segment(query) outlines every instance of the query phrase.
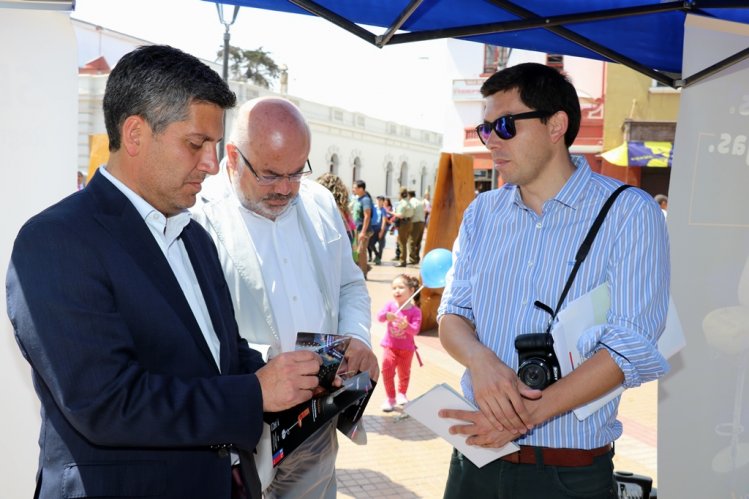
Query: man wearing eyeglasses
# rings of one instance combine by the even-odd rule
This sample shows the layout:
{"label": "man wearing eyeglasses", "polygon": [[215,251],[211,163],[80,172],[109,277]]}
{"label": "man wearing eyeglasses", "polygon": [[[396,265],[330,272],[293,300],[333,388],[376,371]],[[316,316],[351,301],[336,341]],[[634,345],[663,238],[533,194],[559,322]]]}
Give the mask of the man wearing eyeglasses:
{"label": "man wearing eyeglasses", "polygon": [[[272,358],[282,352],[294,351],[297,332],[339,333],[352,336],[342,371],[351,372],[367,371],[375,381],[379,374],[377,361],[370,347],[370,301],[363,276],[351,258],[351,246],[337,206],[330,192],[318,183],[305,179],[312,171],[309,159],[311,140],[310,130],[299,109],[286,99],[266,97],[249,101],[240,107],[226,146],[225,168],[204,189],[195,211],[195,217],[211,234],[218,248],[223,268],[235,305],[235,314],[241,335],[255,348]],[[335,425],[332,421],[296,449],[273,471],[267,426],[256,459],[266,498],[283,497],[336,498],[335,462],[337,450]]]}
{"label": "man wearing eyeglasses", "polygon": [[453,454],[444,498],[475,497],[516,498],[617,498],[612,473],[613,443],[622,433],[622,424],[616,420],[619,398],[612,400],[586,419],[579,420],[572,411],[620,386],[633,387],[662,376],[669,367],[655,345],[665,326],[670,272],[668,239],[664,221],[656,202],[646,193],[633,187],[622,192],[611,207],[562,305],[607,282],[612,300],[605,323],[583,332],[578,347],[585,361],[569,375],[532,391],[518,376],[519,353],[514,342],[518,335],[544,333],[551,321],[550,309],[561,297],[580,245],[605,201],[622,183],[593,172],[583,158],[570,156],[569,150],[578,132],[581,114],[575,88],[558,70],[539,64],[522,64],[498,72],[485,81],[481,90],[485,100],[484,121],[476,131],[490,152],[493,164],[505,183],[498,189],[480,194],[466,210],[453,252],[454,263],[438,312],[440,340],[449,353],[467,368],[461,383],[465,395],[477,405],[479,411],[440,410],[440,416],[462,420],[450,430],[466,436],[469,444],[496,449],[514,440],[521,448],[479,469],[456,450]]}

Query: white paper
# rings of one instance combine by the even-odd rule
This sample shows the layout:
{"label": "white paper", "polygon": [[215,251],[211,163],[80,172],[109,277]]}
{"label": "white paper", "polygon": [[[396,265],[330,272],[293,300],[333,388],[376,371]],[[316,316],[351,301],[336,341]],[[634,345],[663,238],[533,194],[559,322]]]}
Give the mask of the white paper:
{"label": "white paper", "polygon": [[470,411],[479,410],[470,402],[448,385],[443,383],[435,386],[425,393],[404,406],[405,412],[451,444],[479,468],[505,455],[518,451],[519,447],[511,442],[500,448],[488,448],[473,446],[466,443],[466,436],[461,434],[453,435],[449,433],[449,426],[466,423],[464,421],[439,417],[438,412],[442,409],[456,409]]}
{"label": "white paper", "polygon": [[[551,332],[554,339],[554,349],[560,364],[561,375],[565,376],[581,364],[583,360],[577,348],[577,341],[586,330],[596,325],[605,323],[607,313],[610,307],[610,297],[608,284],[604,283],[587,293],[568,303],[566,307],[558,313],[558,319]],[[658,350],[667,360],[685,346],[685,338],[673,300],[670,299],[665,328],[658,342]],[[622,386],[597,399],[572,411],[579,420],[583,420],[619,395],[625,390]]]}

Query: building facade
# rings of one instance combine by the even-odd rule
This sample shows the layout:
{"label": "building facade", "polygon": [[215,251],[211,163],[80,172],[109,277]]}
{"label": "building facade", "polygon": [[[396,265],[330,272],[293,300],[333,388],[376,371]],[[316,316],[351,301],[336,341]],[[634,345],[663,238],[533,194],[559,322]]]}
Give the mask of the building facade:
{"label": "building facade", "polygon": [[[364,180],[371,195],[383,195],[397,199],[400,188],[405,187],[416,192],[420,196],[433,190],[442,142],[442,134],[380,119],[328,105],[309,101],[296,96],[279,93],[244,82],[232,81],[230,85],[236,94],[239,103],[261,96],[272,95],[285,97],[297,105],[309,123],[312,134],[312,147],[309,158],[315,177],[327,172],[338,174],[349,187],[357,180]],[[102,102],[107,76],[107,72],[91,70],[91,66],[100,67],[114,66],[121,56],[138,46],[149,42],[77,20],[73,20],[79,44],[79,53],[90,59],[79,59],[79,114],[78,171],[88,173],[92,147],[95,140],[106,133],[102,110]],[[235,115],[233,110],[227,113],[226,130],[232,126]],[[210,61],[204,61],[220,73],[220,65]],[[99,61],[96,65],[86,63],[93,60]]]}
{"label": "building facade", "polygon": [[576,140],[571,149],[571,153],[584,155],[593,169],[599,169],[601,161],[599,155],[603,149],[603,136],[606,63],[595,60],[498,47],[451,39],[446,42],[449,58],[448,76],[452,84],[452,105],[446,118],[445,149],[451,152],[457,152],[473,157],[475,187],[478,192],[497,187],[501,182],[493,167],[489,153],[476,134],[475,126],[483,121],[483,99],[480,93],[480,87],[486,79],[499,69],[525,62],[535,62],[556,67],[570,78],[578,93],[582,111],[581,127]]}

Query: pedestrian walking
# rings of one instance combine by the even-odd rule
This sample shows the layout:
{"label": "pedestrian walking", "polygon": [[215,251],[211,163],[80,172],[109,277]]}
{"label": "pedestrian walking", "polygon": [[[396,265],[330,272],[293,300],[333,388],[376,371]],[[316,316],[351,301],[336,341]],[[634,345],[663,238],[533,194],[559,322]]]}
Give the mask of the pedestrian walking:
{"label": "pedestrian walking", "polygon": [[411,231],[408,238],[409,256],[409,263],[415,265],[420,264],[420,256],[422,240],[425,226],[425,206],[423,201],[417,198],[414,190],[408,190],[409,202],[413,209]]}
{"label": "pedestrian walking", "polygon": [[407,243],[411,232],[412,224],[411,219],[414,212],[413,208],[408,198],[408,191],[402,188],[400,195],[400,200],[396,208],[395,215],[398,220],[398,250],[397,255],[399,259],[398,267],[406,267],[408,250]]}
{"label": "pedestrian walking", "polygon": [[388,225],[388,215],[384,205],[385,197],[379,194],[376,199],[376,205],[373,209],[372,216],[373,235],[370,240],[368,248],[369,254],[369,260],[374,262],[375,265],[380,265],[382,256],[385,246],[385,241]]}

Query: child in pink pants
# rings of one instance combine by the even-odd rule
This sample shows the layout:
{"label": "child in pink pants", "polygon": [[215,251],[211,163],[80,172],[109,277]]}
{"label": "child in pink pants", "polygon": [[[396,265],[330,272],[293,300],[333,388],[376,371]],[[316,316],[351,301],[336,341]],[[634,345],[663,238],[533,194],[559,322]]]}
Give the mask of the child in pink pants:
{"label": "child in pink pants", "polygon": [[[392,282],[393,300],[388,301],[382,309],[377,314],[378,321],[383,322],[387,321],[387,331],[381,342],[384,354],[381,373],[387,397],[381,408],[385,412],[391,412],[396,404],[402,405],[408,402],[406,395],[409,382],[412,361],[416,348],[414,338],[420,331],[422,316],[418,303],[419,296],[412,297],[419,287],[419,279],[406,274],[402,274],[395,277]],[[397,394],[395,387],[395,378],[396,372],[399,378]]]}

